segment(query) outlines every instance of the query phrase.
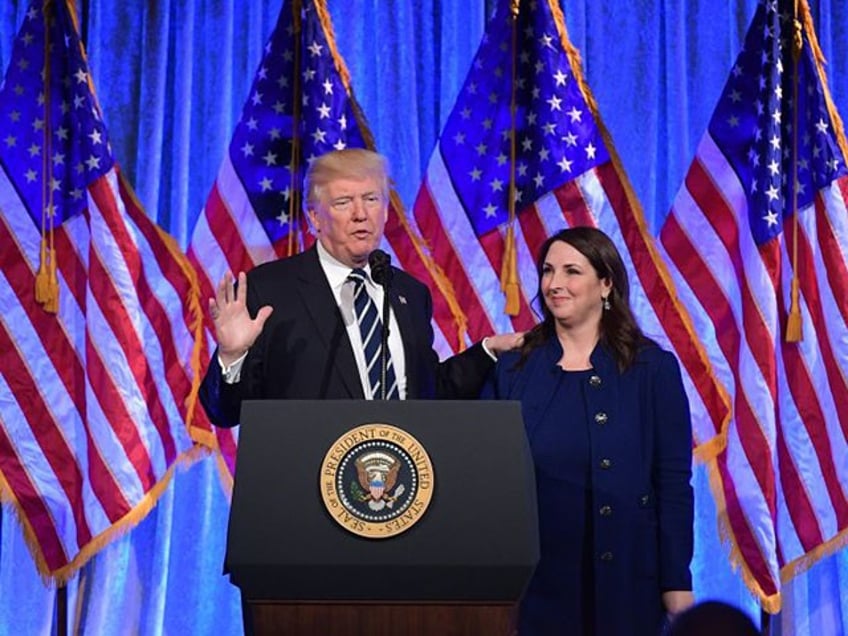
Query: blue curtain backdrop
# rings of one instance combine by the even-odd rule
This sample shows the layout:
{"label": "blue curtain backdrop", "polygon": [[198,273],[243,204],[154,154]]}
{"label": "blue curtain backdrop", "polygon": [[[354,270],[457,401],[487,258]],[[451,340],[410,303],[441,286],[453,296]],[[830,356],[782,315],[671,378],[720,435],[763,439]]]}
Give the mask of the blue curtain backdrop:
{"label": "blue curtain backdrop", "polygon": [[[185,247],[218,168],[267,39],[277,18],[283,0],[159,0],[155,1],[77,0],[81,29],[115,154],[147,211]],[[680,184],[738,51],[757,0],[562,0],[570,36],[582,55],[587,78],[652,229],[658,230]],[[72,630],[84,634],[241,633],[239,597],[221,574],[228,507],[213,461],[208,458],[179,473],[147,520],[94,558],[68,588]],[[351,71],[353,86],[381,150],[390,159],[401,198],[410,207],[438,135],[480,40],[493,0],[328,0],[340,50]],[[55,596],[39,579],[16,520],[4,510],[0,532],[0,634],[47,634],[55,630]],[[772,634],[827,634],[848,633],[848,584],[848,557],[844,551],[817,564],[787,587],[782,617],[772,621]],[[727,551],[717,536],[714,507],[702,469],[694,474],[697,499],[695,581],[697,598],[721,598],[741,606],[759,620],[758,607],[728,563]],[[810,0],[836,107],[848,117],[848,4],[843,0]],[[1,0],[0,5],[0,67],[4,72],[29,0]]]}

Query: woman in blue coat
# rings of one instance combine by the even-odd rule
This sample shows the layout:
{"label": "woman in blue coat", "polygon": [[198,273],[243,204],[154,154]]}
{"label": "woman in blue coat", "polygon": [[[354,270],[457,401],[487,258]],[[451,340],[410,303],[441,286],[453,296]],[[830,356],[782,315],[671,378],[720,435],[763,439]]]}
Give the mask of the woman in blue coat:
{"label": "woman in blue coat", "polygon": [[539,284],[543,321],[526,334],[522,350],[501,354],[483,398],[519,400],[536,469],[541,558],[519,608],[518,633],[522,636],[581,634],[650,636],[659,633],[664,620],[692,604],[690,565],[693,547],[693,492],[690,485],[692,444],[689,409],[677,360],[641,334],[629,305],[628,277],[620,256],[611,240],[596,228],[576,227],[559,232],[543,244],[538,261]]}

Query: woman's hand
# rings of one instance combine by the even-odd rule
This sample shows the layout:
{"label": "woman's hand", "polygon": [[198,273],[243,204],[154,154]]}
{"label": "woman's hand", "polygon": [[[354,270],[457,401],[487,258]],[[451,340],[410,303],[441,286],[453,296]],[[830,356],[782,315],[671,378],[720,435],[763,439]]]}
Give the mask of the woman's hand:
{"label": "woman's hand", "polygon": [[692,591],[684,590],[673,590],[662,593],[662,601],[667,613],[669,621],[673,621],[676,616],[690,607],[695,604],[694,596]]}

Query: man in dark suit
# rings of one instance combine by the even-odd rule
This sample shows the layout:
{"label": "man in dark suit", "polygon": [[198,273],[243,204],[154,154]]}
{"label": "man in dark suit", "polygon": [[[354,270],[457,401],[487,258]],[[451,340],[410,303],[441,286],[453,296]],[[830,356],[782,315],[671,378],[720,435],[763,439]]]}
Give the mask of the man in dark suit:
{"label": "man in dark suit", "polygon": [[[320,156],[311,163],[305,179],[306,209],[318,240],[315,246],[304,253],[255,267],[249,274],[239,273],[237,286],[229,273],[222,280],[208,306],[215,325],[218,349],[204,379],[199,398],[214,425],[228,427],[237,425],[242,399],[286,398],[301,399],[351,399],[381,397],[372,370],[376,360],[368,332],[361,329],[366,302],[382,309],[384,289],[372,280],[368,257],[379,246],[388,215],[389,183],[384,157],[364,149],[347,149]],[[388,346],[391,368],[385,382],[388,396],[403,399],[446,398],[451,399],[476,398],[497,354],[521,343],[521,334],[494,335],[441,363],[433,349],[432,299],[425,285],[394,267],[389,293],[391,310]]]}

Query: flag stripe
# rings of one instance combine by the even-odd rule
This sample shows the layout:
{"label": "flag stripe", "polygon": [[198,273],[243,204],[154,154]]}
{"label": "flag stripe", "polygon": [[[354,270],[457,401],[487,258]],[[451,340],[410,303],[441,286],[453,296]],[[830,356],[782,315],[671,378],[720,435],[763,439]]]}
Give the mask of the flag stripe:
{"label": "flag stripe", "polygon": [[[784,368],[780,374],[781,379],[785,378],[788,386],[783,395],[792,396],[796,410],[791,416],[807,431],[806,442],[801,448],[813,449],[816,455],[806,467],[809,471],[814,463],[818,465],[816,489],[805,489],[801,483],[793,484],[794,489],[784,489],[790,512],[796,511],[796,526],[806,552],[825,541],[817,523],[831,516],[826,511],[835,510],[836,524],[827,534],[833,534],[836,528],[848,526],[848,509],[833,462],[834,451],[825,428],[820,425],[828,419],[819,400],[831,398],[818,393],[808,363],[818,365],[823,358],[826,364],[834,360],[826,338],[820,338],[828,332],[822,313],[816,278],[806,275],[803,282],[806,323],[813,326],[804,342],[798,344],[781,342],[781,355]],[[801,272],[814,272],[815,268],[810,256],[811,248],[803,232],[799,232],[799,267]],[[814,512],[808,502],[799,499],[811,497],[803,493],[812,490],[820,492],[818,486],[823,482],[830,497],[829,505]],[[777,294],[781,317],[781,324],[785,324],[788,304],[781,286]],[[846,393],[833,391],[839,386],[831,383],[829,393],[837,404],[848,400]],[[788,454],[785,463],[781,462],[781,479],[788,472],[794,472],[783,467],[795,467]],[[787,429],[783,426],[779,431],[778,441],[782,442]],[[818,373],[816,377],[825,378],[827,373]],[[815,307],[813,313],[808,312],[810,307]],[[787,420],[786,414],[779,419]]]}
{"label": "flag stripe", "polygon": [[726,512],[735,538],[736,544],[744,558],[743,566],[751,575],[756,582],[761,595],[767,598],[773,597],[778,591],[778,580],[776,574],[770,563],[767,555],[763,554],[763,548],[762,543],[770,544],[772,537],[762,538],[757,538],[757,530],[750,525],[749,516],[742,512],[748,512],[740,499],[740,495],[745,495],[744,488],[733,479],[734,470],[726,464],[725,456],[721,456],[718,461],[723,487],[723,494],[726,501]]}
{"label": "flag stripe", "polygon": [[[30,478],[30,474],[53,469],[48,465],[44,466],[40,460],[49,460],[46,456],[28,456],[24,462],[17,451],[11,419],[16,416],[18,422],[28,421],[26,412],[14,405],[14,408],[4,409],[4,415],[0,416],[0,469],[9,481],[9,485],[20,501],[28,502],[24,509],[27,521],[36,534],[39,553],[50,567],[58,567],[68,560],[63,541],[59,534],[50,510],[46,505],[43,495],[43,485]],[[11,370],[13,366],[12,355],[5,353],[12,349],[11,339],[2,322],[0,324],[0,358],[3,362],[3,368]],[[4,375],[0,374],[0,387],[7,403],[12,402],[13,388],[6,384]],[[79,526],[72,520],[68,520],[64,526],[64,530],[76,535],[77,540],[87,535],[74,533]],[[12,435],[8,435],[6,431],[12,431]],[[33,388],[33,393],[37,393],[37,389]]]}
{"label": "flag stripe", "polygon": [[198,219],[193,232],[193,236],[188,253],[190,260],[197,271],[204,300],[214,297],[216,287],[225,272],[230,270],[227,260],[221,250],[216,237],[212,232],[208,224],[206,208]]}
{"label": "flag stripe", "polygon": [[[542,245],[550,234],[543,221],[538,208],[535,204],[522,211],[517,217],[524,243],[526,244],[528,256],[534,266]],[[534,289],[533,284],[529,287],[524,287],[524,289]],[[529,269],[534,270],[533,265]]]}
{"label": "flag stripe", "polygon": [[[703,306],[714,322],[723,326],[718,332],[718,344],[728,360],[742,360],[739,366],[731,367],[734,385],[740,387],[734,406],[736,421],[735,431],[741,435],[740,444],[746,448],[750,448],[752,455],[767,442],[762,429],[768,423],[759,421],[755,413],[766,413],[757,407],[753,409],[738,369],[745,366],[747,348],[743,348],[743,339],[723,292],[718,289],[715,276],[699,252],[695,242],[691,240],[677,222],[675,211],[664,224],[662,237],[676,267],[703,296],[699,296]],[[750,464],[761,493],[770,493],[774,491],[769,478],[773,469],[770,459],[766,456]],[[747,531],[743,518],[730,516],[737,535]],[[702,240],[697,245],[705,244],[703,234],[698,234]],[[759,392],[754,395],[763,395]]]}
{"label": "flag stripe", "polygon": [[[462,325],[458,324],[457,319],[440,288],[422,259],[417,255],[416,248],[411,238],[401,225],[396,214],[390,214],[387,223],[385,233],[385,241],[389,244],[392,254],[403,270],[407,272],[426,285],[432,291],[433,305],[433,320],[440,333],[444,334],[449,349],[455,351],[460,350],[464,344],[462,332]],[[451,281],[456,291],[456,282]],[[477,323],[476,317],[472,322]]]}
{"label": "flag stripe", "polygon": [[[33,431],[37,436],[39,448],[51,449],[48,459],[54,459],[58,467],[57,474],[70,502],[80,501],[76,494],[80,488],[72,477],[78,473],[86,474],[95,483],[112,484],[101,491],[107,493],[116,488],[110,471],[80,417],[87,409],[84,372],[74,346],[66,339],[62,330],[54,328],[55,319],[35,305],[32,292],[34,288],[34,274],[25,266],[26,260],[10,247],[17,244],[7,233],[9,216],[0,221],[0,243],[10,246],[3,252],[3,271],[6,283],[0,292],[4,297],[5,315],[9,321],[10,337],[14,337],[31,373],[11,377],[17,391],[29,395],[37,391],[39,385],[51,387],[43,402],[43,410],[50,415],[34,420]],[[63,430],[72,439],[87,439],[86,453],[82,455],[74,454],[60,439],[64,439]],[[108,519],[104,511],[89,504],[85,514],[93,516],[92,523]],[[82,543],[91,538],[90,533],[85,531],[78,537]],[[91,487],[90,481],[84,481],[81,487],[87,492]],[[125,506],[124,500],[118,495],[117,506]],[[108,496],[103,505],[109,507]],[[39,384],[32,379],[39,378]],[[86,496],[87,501],[94,498]]]}
{"label": "flag stripe", "polygon": [[[184,312],[181,320],[170,321],[167,308],[180,306],[183,300],[197,291],[187,276],[188,270],[173,258],[173,251],[179,249],[174,241],[170,249],[164,244],[165,238],[152,224],[138,221],[145,218],[145,213],[137,204],[134,196],[121,176],[118,183],[121,200],[125,202],[125,210],[134,230],[141,237],[137,243],[141,256],[141,264],[146,263],[148,268],[156,268],[156,275],[144,277],[144,289],[141,298],[162,352],[162,358],[165,362],[164,377],[166,381],[163,385],[175,401],[180,417],[185,418],[189,415],[188,401],[177,397],[190,395],[192,388],[192,378],[189,370],[178,362],[183,359],[191,359],[195,350],[194,334],[196,322],[190,314]],[[192,424],[207,431],[212,430],[201,409],[194,411]],[[161,283],[156,284],[156,279],[161,279]]]}
{"label": "flag stripe", "polygon": [[[808,363],[815,366],[806,373],[806,383],[810,389],[814,384],[813,378],[826,379],[829,391],[826,393],[834,398],[833,411],[836,421],[844,423],[848,423],[848,398],[848,387],[845,376],[841,373],[831,338],[831,333],[845,330],[846,323],[839,313],[829,311],[835,304],[827,286],[820,286],[819,281],[826,280],[826,270],[820,262],[816,262],[816,252],[809,240],[809,232],[816,233],[814,229],[802,227],[799,233],[798,250],[798,265],[804,322],[812,327],[802,343],[795,348],[783,342],[783,356],[794,355],[803,352],[803,358],[799,355],[795,362],[800,365]],[[806,214],[805,218],[814,220],[814,214]],[[786,286],[788,291],[789,281],[787,276]],[[824,238],[819,231],[818,238]],[[814,417],[813,421],[823,421]],[[782,310],[785,305],[779,304]],[[814,391],[809,395],[817,395]],[[808,421],[806,415],[803,420]]]}
{"label": "flag stripe", "polygon": [[[531,326],[535,323],[539,316],[541,298],[536,297],[539,282],[537,262],[543,244],[550,234],[545,224],[540,207],[534,204],[524,210],[517,216],[518,226],[516,234],[516,240],[518,249],[519,271],[523,295],[535,294],[529,302],[530,309],[533,313],[529,318]],[[532,307],[534,302],[538,308]],[[526,264],[522,263],[526,260]]]}
{"label": "flag stripe", "polygon": [[[763,322],[745,280],[742,250],[736,239],[739,233],[735,226],[733,209],[722,205],[724,194],[711,187],[715,182],[706,171],[703,163],[696,160],[685,180],[686,188],[678,197],[692,196],[691,207],[705,211],[702,218],[707,223],[698,225],[698,242],[686,236],[684,248],[682,232],[676,222],[678,201],[663,230],[662,239],[677,266],[687,280],[696,282],[691,285],[700,303],[715,325],[719,345],[727,360],[739,362],[731,366],[735,385],[739,390],[735,406],[738,430],[744,447],[754,450],[766,443],[762,428],[769,423],[760,421],[754,413],[765,414],[774,410],[775,387],[769,383],[767,367],[771,366],[761,353],[758,361],[756,349],[750,348],[752,343],[762,352],[773,339]],[[774,492],[771,480],[773,465],[767,457],[752,465],[762,492]],[[735,290],[718,289],[718,281],[732,286],[740,280],[742,285]],[[736,298],[741,295],[744,302],[734,307],[728,304],[727,298]],[[723,270],[741,272],[737,278],[720,274]],[[681,232],[673,237],[676,242],[670,245],[672,229]],[[760,258],[755,252],[752,261],[760,263]],[[700,176],[699,181],[689,177],[692,173]],[[754,387],[746,389],[753,381]],[[718,259],[719,253],[726,258]],[[754,321],[752,326],[746,320]]]}
{"label": "flag stripe", "polygon": [[[490,289],[495,285],[499,288],[499,282],[489,277],[485,280],[471,278],[469,271],[475,271],[474,260],[478,260],[481,255],[479,249],[475,249],[476,238],[469,235],[470,228],[459,229],[463,221],[458,214],[451,219],[451,226],[445,227],[442,222],[442,216],[436,207],[435,201],[442,200],[442,206],[450,203],[441,198],[446,195],[447,189],[438,187],[434,192],[432,184],[441,184],[438,180],[446,177],[439,174],[444,168],[436,152],[431,160],[425,184],[420,191],[415,205],[414,214],[420,231],[428,240],[433,258],[441,267],[448,279],[452,282],[458,298],[461,298],[468,320],[469,337],[474,341],[494,331],[503,331],[504,321],[494,322],[487,312],[481,299],[480,286]],[[443,303],[435,303],[436,319],[443,332],[450,333],[450,324],[454,321]],[[456,255],[461,249],[469,260],[464,261]],[[436,290],[431,286],[431,291],[436,300]]]}
{"label": "flag stripe", "polygon": [[[764,309],[755,300],[756,291],[751,289],[748,282],[770,280],[768,264],[750,240],[744,242],[745,234],[741,232],[735,209],[727,205],[730,179],[725,174],[729,169],[719,151],[709,152],[709,136],[699,150],[699,158],[694,161],[685,183],[685,196],[691,196],[691,205],[686,210],[703,210],[705,223],[698,227],[698,241],[689,242],[694,251],[688,257],[701,254],[698,264],[713,270],[713,279],[722,286],[721,294],[701,295],[700,286],[695,286],[695,293],[713,319],[717,336],[724,345],[722,349],[730,360],[740,360],[742,377],[755,380],[757,385],[755,393],[761,399],[752,401],[755,412],[762,413],[773,411],[776,392],[773,342],[775,338],[764,322]],[[715,183],[722,183],[723,191],[715,187]],[[729,331],[731,319],[735,324],[735,329]],[[730,299],[734,299],[728,307],[722,307]],[[735,272],[736,276],[727,276],[728,271]],[[717,320],[722,314],[725,318],[721,323]]]}
{"label": "flag stripe", "polygon": [[[26,395],[26,420],[35,437],[31,440],[40,448],[51,450],[44,457],[61,484],[64,495],[60,500],[68,502],[77,531],[74,537],[77,543],[84,544],[92,539],[91,526],[107,519],[106,513],[109,508],[127,504],[122,500],[111,499],[114,488],[97,488],[98,484],[111,483],[112,470],[105,465],[86,427],[82,427],[75,410],[66,408],[67,401],[55,393],[43,396],[39,386],[49,379],[54,368],[42,363],[48,357],[42,352],[42,358],[27,356],[28,361],[39,361],[32,372],[13,346],[1,347],[10,356],[4,359],[3,368],[13,372],[13,395]],[[72,439],[81,437],[88,440],[86,455],[79,456],[67,446],[65,433],[68,429]],[[47,493],[51,490],[49,482],[36,478]],[[92,502],[95,494],[106,505],[105,509]],[[16,426],[14,436],[21,441],[23,428]],[[27,327],[28,321],[14,321],[19,330]],[[27,454],[34,468],[39,455]],[[50,568],[58,568],[59,564],[49,560]],[[72,423],[79,424],[77,432],[70,427]],[[36,533],[44,533],[46,529],[35,527]],[[20,342],[23,331],[14,335]],[[83,475],[93,478],[92,482],[82,479]],[[61,505],[54,511],[63,514]],[[68,523],[67,517],[62,517],[63,525]],[[74,541],[66,540],[67,545],[72,546]],[[42,547],[47,551],[46,542],[42,541]],[[54,494],[48,501],[57,501]],[[85,464],[86,459],[89,463],[87,470]],[[46,530],[52,535],[54,531]]]}
{"label": "flag stripe", "polygon": [[228,271],[232,272],[234,276],[243,271],[249,271],[256,264],[252,259],[241,235],[239,226],[236,220],[231,216],[225,203],[219,199],[219,187],[215,186],[210,194],[210,200],[207,204],[207,210],[212,207],[215,211],[214,215],[207,213],[207,220],[212,234],[216,239],[220,247],[221,254],[225,256]]}
{"label": "flag stripe", "polygon": [[597,227],[596,217],[588,207],[576,180],[572,180],[554,191],[555,197],[559,204],[562,214],[567,222],[569,227],[586,226]]}
{"label": "flag stripe", "polygon": [[[693,199],[695,206],[705,211],[705,216],[712,226],[724,252],[729,258],[736,281],[741,281],[741,321],[744,326],[746,345],[766,382],[771,399],[775,400],[776,390],[773,379],[775,375],[773,337],[766,324],[762,306],[757,303],[755,296],[758,290],[751,290],[750,283],[769,278],[774,286],[774,258],[763,258],[762,269],[757,267],[760,259],[756,258],[756,248],[749,244],[741,244],[739,221],[730,207],[719,207],[724,200],[721,192],[715,188],[715,182],[706,172],[702,163],[696,160],[686,178],[686,186]],[[754,268],[750,275],[745,275],[748,267]],[[746,259],[746,251],[752,256]]]}
{"label": "flag stripe", "polygon": [[[0,354],[7,377],[14,378],[13,395],[26,395],[26,408],[20,408],[39,445],[43,448],[56,449],[56,452],[45,455],[51,471],[57,476],[64,497],[69,501],[79,501],[81,497],[83,479],[63,436],[57,422],[53,417],[44,397],[17,350],[6,328],[0,329]],[[71,511],[75,529],[75,540],[81,544],[91,539],[91,533],[81,508],[75,506]],[[36,529],[40,532],[45,531],[45,527],[41,525]],[[47,529],[52,533],[56,534],[54,529]],[[51,525],[55,523],[51,516]],[[25,473],[28,467],[24,464]]]}
{"label": "flag stripe", "polygon": [[[89,252],[89,235],[84,223],[72,220],[63,225],[54,232],[54,240],[57,254],[62,254],[63,258],[58,262],[57,273],[65,286],[60,290],[60,300],[61,312],[68,311],[74,313],[74,320],[80,320],[80,324],[84,323],[84,309],[86,305],[88,256]],[[26,250],[31,269],[36,269],[38,262],[38,233],[28,222],[26,218],[22,216],[23,223],[14,223],[14,230],[20,237],[24,232],[29,236],[33,246]],[[73,302],[65,302],[65,290],[72,294]],[[21,213],[26,214],[22,208]]]}
{"label": "flag stripe", "polygon": [[[128,314],[119,289],[127,290],[132,280],[136,286],[133,292],[138,293],[141,307],[149,317],[152,310],[151,291],[142,273],[137,247],[129,237],[123,224],[117,221],[118,210],[114,206],[114,199],[93,191],[93,199],[99,207],[108,206],[113,207],[100,213],[92,212],[92,229],[100,228],[101,223],[106,226],[101,241],[123,257],[123,263],[111,259],[108,270],[95,250],[91,257],[89,265],[89,276],[92,295],[98,303],[100,311],[111,332],[103,338],[104,332],[92,329],[92,340],[110,348],[115,343],[121,350],[131,377],[123,378],[122,385],[136,394],[136,389],[128,388],[134,384],[148,389],[147,404],[151,421],[164,447],[165,459],[169,464],[176,458],[176,446],[169,427],[169,416],[181,416],[174,408],[170,414],[163,403],[164,398],[158,386],[157,376],[161,378],[151,367],[155,363],[157,373],[164,370],[160,360],[154,360],[153,339],[149,339],[143,344],[139,335],[139,331],[147,331],[153,335],[161,333],[161,328],[146,329],[135,323],[141,317]],[[140,440],[133,439],[132,444],[138,444]]]}
{"label": "flag stripe", "polygon": [[[179,266],[153,226],[147,222],[143,212],[134,207],[131,200],[129,207],[113,196],[118,187],[113,178],[93,190],[94,200],[112,207],[111,213],[103,217],[108,230],[103,237],[110,245],[115,237],[114,247],[121,245],[123,260],[121,268],[113,267],[110,274],[121,289],[135,289],[136,300],[124,293],[122,302],[130,306],[139,300],[143,311],[132,323],[127,315],[126,325],[134,325],[134,330],[127,333],[129,349],[145,362],[142,369],[136,373],[136,382],[141,387],[149,386],[160,403],[156,408],[161,411],[157,437],[166,445],[166,462],[172,462],[176,456],[176,446],[169,422],[187,418],[188,410],[185,398],[191,391],[190,369],[179,363],[180,359],[190,359],[195,351],[189,315],[184,313],[171,319],[168,313],[169,308],[180,306],[182,300],[194,292],[183,267]],[[123,303],[118,310],[126,313]],[[177,342],[182,344],[181,350],[177,351]],[[142,366],[135,362],[134,367]]]}

